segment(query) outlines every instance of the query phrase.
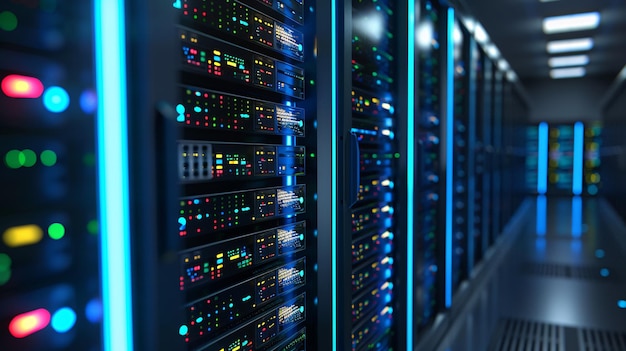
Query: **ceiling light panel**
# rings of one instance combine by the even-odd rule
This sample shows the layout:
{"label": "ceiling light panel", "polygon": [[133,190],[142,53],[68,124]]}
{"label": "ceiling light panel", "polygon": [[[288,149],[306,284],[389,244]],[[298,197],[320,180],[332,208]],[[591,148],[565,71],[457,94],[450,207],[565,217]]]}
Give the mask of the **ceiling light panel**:
{"label": "ceiling light panel", "polygon": [[569,56],[553,57],[549,59],[549,67],[560,67],[583,66],[589,64],[589,57],[586,55],[572,55],[574,56]]}
{"label": "ceiling light panel", "polygon": [[551,69],[550,74],[551,78],[555,79],[572,78],[583,77],[586,73],[586,71],[584,67],[574,67],[572,68],[567,68]]}
{"label": "ceiling light panel", "polygon": [[570,52],[585,51],[589,50],[593,47],[594,43],[592,38],[582,38],[578,39],[562,40],[555,41],[551,41],[547,43],[547,51],[552,54],[559,53]]}
{"label": "ceiling light panel", "polygon": [[590,12],[588,13],[584,13],[562,16],[548,17],[543,20],[543,29],[544,33],[549,34],[568,32],[585,30],[589,30],[597,28],[600,22],[600,14],[597,12]]}

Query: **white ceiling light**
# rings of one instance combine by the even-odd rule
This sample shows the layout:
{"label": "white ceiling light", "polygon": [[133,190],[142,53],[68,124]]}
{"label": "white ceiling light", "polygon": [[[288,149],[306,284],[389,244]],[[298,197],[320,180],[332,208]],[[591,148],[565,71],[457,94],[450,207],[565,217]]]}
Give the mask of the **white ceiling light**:
{"label": "white ceiling light", "polygon": [[570,15],[550,17],[544,18],[543,23],[543,29],[544,33],[549,34],[594,29],[598,27],[600,20],[600,14],[597,12],[591,12],[587,13],[583,13]]}
{"label": "white ceiling light", "polygon": [[510,69],[510,66],[508,62],[504,59],[500,59],[498,62],[498,66],[502,71],[506,71]]}
{"label": "white ceiling light", "polygon": [[574,68],[569,68],[551,69],[550,74],[551,78],[555,79],[570,78],[583,77],[586,73],[586,72],[585,68],[581,67],[572,67]]}
{"label": "white ceiling light", "polygon": [[476,41],[481,44],[485,44],[489,39],[489,38],[486,32],[480,23],[477,23],[475,27],[474,34]]}
{"label": "white ceiling light", "polygon": [[485,50],[489,57],[494,60],[498,60],[500,57],[500,52],[497,47],[493,44],[490,44],[486,46]]}
{"label": "white ceiling light", "polygon": [[590,50],[593,46],[593,38],[582,38],[580,39],[561,40],[555,41],[551,41],[547,43],[547,51],[552,54],[557,53],[569,52],[582,51]]}
{"label": "white ceiling light", "polygon": [[518,81],[517,80],[517,76],[514,71],[510,70],[508,70],[506,76],[507,74],[507,79],[512,82]]}
{"label": "white ceiling light", "polygon": [[586,55],[575,55],[571,56],[553,57],[549,59],[549,67],[560,67],[577,66],[581,66],[589,64],[589,57]]}

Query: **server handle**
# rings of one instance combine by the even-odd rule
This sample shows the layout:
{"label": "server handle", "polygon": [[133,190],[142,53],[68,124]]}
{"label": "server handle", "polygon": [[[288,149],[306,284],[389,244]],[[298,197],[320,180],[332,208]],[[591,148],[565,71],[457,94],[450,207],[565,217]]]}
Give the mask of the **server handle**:
{"label": "server handle", "polygon": [[178,113],[173,105],[164,101],[158,101],[155,106],[155,138],[155,148],[157,152],[156,164],[157,208],[156,207],[159,232],[157,236],[158,254],[162,257],[167,257],[172,256],[178,250],[179,246],[176,236],[170,234],[172,228],[180,224],[175,221],[176,208],[173,207],[177,202],[179,196],[178,179],[176,168],[170,165],[178,165],[176,143],[178,139],[178,131],[181,129],[177,126],[177,122]]}
{"label": "server handle", "polygon": [[350,154],[348,168],[349,166],[349,176],[350,174],[348,190],[349,188],[349,207],[354,206],[358,200],[358,196],[360,191],[360,152],[358,138],[356,134],[352,132],[350,135]]}

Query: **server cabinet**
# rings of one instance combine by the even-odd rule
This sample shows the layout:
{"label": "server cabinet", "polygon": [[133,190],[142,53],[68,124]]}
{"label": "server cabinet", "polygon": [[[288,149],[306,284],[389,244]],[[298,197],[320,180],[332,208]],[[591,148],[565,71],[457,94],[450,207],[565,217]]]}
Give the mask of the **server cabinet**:
{"label": "server cabinet", "polygon": [[316,116],[315,3],[264,1],[210,1],[182,0],[177,13],[178,58],[181,66],[176,88],[178,97],[176,109],[181,135],[177,142],[177,168],[181,193],[175,213],[179,222],[171,234],[181,241],[181,249],[178,253],[179,288],[183,294],[184,321],[177,329],[180,338],[190,350],[239,348],[243,350],[287,350],[316,349],[318,340],[309,333],[316,331],[316,238],[317,232],[316,205]]}
{"label": "server cabinet", "polygon": [[493,84],[494,80],[494,67],[493,63],[489,57],[485,54],[483,64],[484,62],[484,94],[482,100],[483,109],[481,118],[483,127],[482,127],[484,142],[485,168],[485,172],[483,176],[483,187],[482,218],[483,250],[485,250],[493,244],[494,240],[492,212],[493,210],[493,170],[494,164],[493,155],[494,151],[493,142],[493,110],[494,88]]}
{"label": "server cabinet", "polygon": [[344,168],[344,217],[350,220],[340,224],[344,239],[338,247],[339,270],[337,276],[339,280],[340,311],[350,311],[342,315],[338,331],[337,348],[357,350],[402,350],[400,342],[404,325],[401,321],[403,301],[401,259],[398,243],[406,236],[401,224],[403,199],[400,192],[403,180],[400,145],[404,133],[400,128],[404,116],[401,106],[407,100],[399,95],[403,63],[405,59],[401,30],[406,31],[406,13],[401,2],[354,0],[350,9],[345,8],[344,19],[351,38],[343,37],[343,42],[347,49],[339,64],[351,74],[342,94],[349,93],[350,106],[344,106],[340,135],[345,141]]}
{"label": "server cabinet", "polygon": [[96,163],[96,111],[98,107],[96,92],[96,70],[93,53],[94,41],[94,10],[91,2],[61,2],[5,1],[0,6],[0,153],[2,157],[0,172],[2,202],[0,209],[0,343],[5,350],[101,350],[103,312],[101,286],[99,240],[103,239],[99,227]]}
{"label": "server cabinet", "polygon": [[584,172],[583,176],[584,182],[584,194],[591,196],[597,195],[602,190],[602,180],[601,176],[602,170],[602,163],[601,156],[602,140],[603,126],[602,122],[596,121],[585,125],[584,133]]}
{"label": "server cabinet", "polygon": [[473,215],[470,219],[470,214],[473,210],[473,194],[474,190],[470,183],[473,179],[473,135],[474,131],[472,111],[471,80],[472,73],[470,65],[471,60],[469,32],[463,26],[457,18],[455,18],[452,40],[454,41],[453,59],[454,63],[454,79],[453,96],[447,98],[453,98],[452,134],[448,136],[452,141],[452,160],[447,161],[452,168],[452,209],[451,228],[453,239],[452,252],[452,289],[456,290],[462,281],[469,278],[470,258],[473,253],[473,241],[471,241],[470,231],[473,226]]}
{"label": "server cabinet", "polygon": [[491,137],[493,152],[491,193],[492,197],[492,210],[491,215],[492,219],[491,226],[491,231],[494,241],[501,234],[502,224],[502,205],[503,201],[502,182],[502,165],[503,161],[502,132],[503,114],[504,84],[505,78],[503,72],[498,69],[497,64],[493,64],[493,94],[492,131]]}
{"label": "server cabinet", "polygon": [[484,67],[485,53],[479,46],[476,41],[472,39],[471,44],[471,52],[470,57],[472,77],[473,90],[469,91],[473,94],[473,108],[470,108],[470,113],[474,114],[473,125],[473,147],[470,151],[473,155],[473,165],[474,173],[469,175],[473,178],[473,212],[469,212],[469,216],[473,216],[473,228],[470,228],[471,238],[473,242],[473,260],[470,260],[470,264],[474,265],[481,261],[487,247],[484,244],[483,219],[484,207],[484,177],[487,170],[485,169],[486,165],[485,146],[484,142],[485,138],[484,121],[483,117],[485,108],[484,104],[485,94],[485,72]]}
{"label": "server cabinet", "polygon": [[416,17],[416,92],[415,99],[417,103],[415,114],[417,133],[415,147],[415,206],[412,215],[414,219],[414,287],[413,303],[414,334],[418,335],[430,326],[437,315],[444,307],[443,295],[444,289],[444,267],[440,264],[445,255],[445,243],[440,240],[440,235],[445,229],[445,209],[444,205],[445,189],[445,167],[442,159],[444,150],[442,136],[443,122],[446,105],[444,86],[446,66],[444,52],[446,48],[446,11],[437,1],[420,1],[419,6],[419,17]]}

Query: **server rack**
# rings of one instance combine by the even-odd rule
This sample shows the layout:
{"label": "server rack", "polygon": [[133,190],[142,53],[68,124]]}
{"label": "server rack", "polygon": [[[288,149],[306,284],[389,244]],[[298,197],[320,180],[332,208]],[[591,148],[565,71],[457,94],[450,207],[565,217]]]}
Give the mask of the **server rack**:
{"label": "server rack", "polygon": [[584,131],[585,135],[584,140],[584,172],[583,176],[584,182],[584,192],[586,195],[595,196],[602,190],[602,179],[601,175],[602,171],[602,163],[601,156],[603,125],[599,120],[586,125]]}
{"label": "server rack", "polygon": [[491,231],[494,242],[501,233],[502,227],[502,205],[503,201],[502,182],[502,157],[503,153],[502,140],[503,110],[504,88],[505,77],[503,72],[498,69],[497,63],[493,64],[493,104],[492,121],[493,125],[492,129],[491,138],[493,151],[492,158],[492,183],[491,188],[492,201],[491,214],[492,218],[491,227]]}
{"label": "server rack", "polygon": [[448,38],[448,9],[436,1],[420,1],[418,9],[416,4],[416,32],[415,43],[416,47],[415,68],[416,75],[415,110],[416,131],[415,154],[415,206],[412,215],[414,219],[413,236],[414,268],[413,272],[414,290],[412,300],[413,311],[407,312],[413,316],[413,333],[417,341],[432,325],[436,316],[450,304],[446,300],[446,234],[446,150],[446,127],[451,125],[445,121],[449,110],[448,97],[452,98],[452,93],[446,90],[448,77],[447,71],[450,64],[447,60],[451,42]]}
{"label": "server rack", "polygon": [[484,66],[484,93],[482,101],[483,108],[482,110],[483,114],[480,118],[483,125],[483,139],[485,163],[485,172],[483,176],[483,180],[482,225],[483,223],[482,232],[483,238],[482,242],[483,250],[488,248],[494,243],[494,237],[492,221],[493,201],[493,169],[494,165],[493,154],[494,150],[493,145],[493,104],[494,90],[493,86],[494,76],[494,66],[492,60],[486,55],[484,55],[483,68]]}
{"label": "server rack", "polygon": [[97,350],[102,342],[101,327],[103,316],[101,286],[99,243],[102,233],[99,229],[98,200],[96,193],[96,110],[98,106],[95,90],[94,35],[93,28],[94,14],[91,2],[65,3],[11,1],[0,4],[0,135],[0,177],[2,200],[0,210],[0,345],[6,350]]}
{"label": "server rack", "polygon": [[339,317],[333,346],[340,350],[346,349],[359,350],[371,349],[392,350],[401,349],[405,334],[402,330],[405,316],[403,310],[406,284],[402,282],[405,270],[399,267],[405,258],[399,249],[406,238],[402,213],[405,201],[402,171],[407,156],[400,149],[406,142],[401,128],[406,122],[406,96],[400,93],[402,78],[402,67],[406,67],[406,50],[403,46],[407,25],[406,10],[401,3],[390,1],[354,1],[338,8],[343,30],[338,36],[341,49],[338,56],[339,80],[344,79],[339,89],[339,109],[338,138],[341,142],[343,189],[340,193],[339,218],[348,219],[337,223],[340,239],[337,244],[337,313]]}
{"label": "server rack", "polygon": [[452,289],[456,290],[462,281],[466,280],[469,276],[473,252],[473,243],[470,232],[473,227],[473,215],[470,219],[470,214],[473,210],[473,188],[470,183],[473,173],[473,157],[472,153],[474,136],[472,103],[473,97],[470,92],[472,85],[471,78],[472,74],[470,46],[471,46],[469,33],[461,23],[459,19],[455,17],[453,34],[454,46],[454,87],[453,98],[454,104],[452,134],[448,136],[453,139],[451,144],[453,148],[452,152],[453,160],[448,161],[453,168],[452,173],[453,178],[452,215],[451,221],[453,240],[452,251]]}
{"label": "server rack", "polygon": [[315,10],[315,3],[256,1],[187,1],[180,2],[179,24],[176,29],[179,37],[179,59],[182,63],[177,111],[182,134],[178,142],[178,178],[183,190],[178,204],[178,233],[183,247],[179,254],[180,288],[184,295],[185,322],[178,328],[181,339],[193,350],[239,347],[243,350],[317,349],[317,338],[308,336],[316,327],[316,242],[317,224],[315,199],[317,191],[315,177],[316,145],[315,122]]}

